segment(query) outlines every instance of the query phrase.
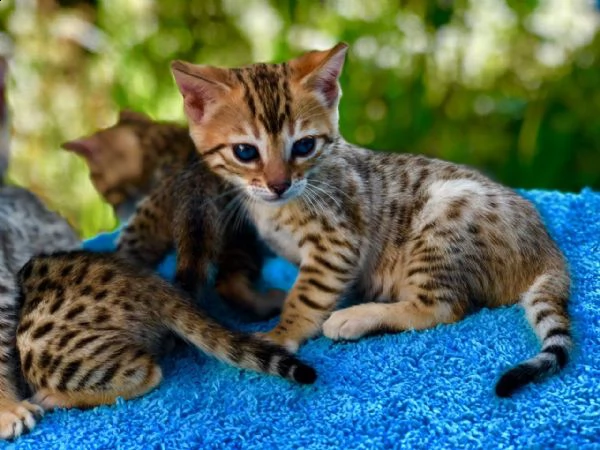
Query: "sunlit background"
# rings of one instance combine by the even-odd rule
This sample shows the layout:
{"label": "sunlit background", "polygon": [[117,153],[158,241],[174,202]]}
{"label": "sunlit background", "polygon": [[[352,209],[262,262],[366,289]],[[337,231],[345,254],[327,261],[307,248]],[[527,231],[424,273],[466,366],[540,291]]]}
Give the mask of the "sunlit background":
{"label": "sunlit background", "polygon": [[341,129],[348,141],[376,149],[422,153],[476,166],[495,178],[514,187],[577,191],[586,186],[600,190],[600,16],[592,0],[404,0],[273,1],[265,0],[100,0],[94,1],[0,0],[0,52],[11,57],[11,76],[8,91],[13,130],[10,181],[29,187],[69,219],[85,237],[116,226],[111,210],[104,205],[91,186],[83,161],[59,149],[60,143],[114,123],[118,109],[125,107],[146,112],[158,119],[183,120],[181,100],[170,75],[168,62],[175,58],[220,65],[239,65],[257,61],[281,61],[308,49],[324,49],[343,39],[352,45],[342,81]]}

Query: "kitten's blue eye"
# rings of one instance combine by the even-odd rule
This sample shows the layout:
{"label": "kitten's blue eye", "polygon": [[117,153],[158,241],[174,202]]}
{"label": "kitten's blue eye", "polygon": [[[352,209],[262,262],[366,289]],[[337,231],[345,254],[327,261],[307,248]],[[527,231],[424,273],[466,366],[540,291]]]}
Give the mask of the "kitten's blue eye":
{"label": "kitten's blue eye", "polygon": [[240,161],[245,162],[249,162],[254,160],[259,157],[259,153],[257,147],[249,144],[237,144],[233,146],[233,151],[235,155]]}
{"label": "kitten's blue eye", "polygon": [[291,152],[292,156],[301,157],[305,157],[312,153],[315,149],[316,139],[311,136],[300,139],[293,144]]}

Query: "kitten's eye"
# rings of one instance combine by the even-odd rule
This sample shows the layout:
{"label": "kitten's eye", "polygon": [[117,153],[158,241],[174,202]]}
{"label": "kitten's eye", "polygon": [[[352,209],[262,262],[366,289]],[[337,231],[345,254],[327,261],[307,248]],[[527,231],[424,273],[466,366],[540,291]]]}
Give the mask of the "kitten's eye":
{"label": "kitten's eye", "polygon": [[293,144],[291,152],[292,156],[301,157],[305,157],[309,155],[314,151],[315,147],[316,139],[311,136],[300,139]]}
{"label": "kitten's eye", "polygon": [[258,158],[259,154],[258,150],[255,146],[248,144],[237,144],[233,146],[233,151],[235,155],[240,161],[245,162],[249,162],[254,160]]}

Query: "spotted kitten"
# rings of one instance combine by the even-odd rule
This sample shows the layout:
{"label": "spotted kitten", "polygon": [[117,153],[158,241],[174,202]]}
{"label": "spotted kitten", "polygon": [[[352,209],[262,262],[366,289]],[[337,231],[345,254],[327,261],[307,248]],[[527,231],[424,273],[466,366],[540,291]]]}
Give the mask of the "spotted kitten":
{"label": "spotted kitten", "polygon": [[169,337],[174,333],[206,353],[235,366],[280,376],[304,384],[313,383],[316,378],[315,371],[278,346],[253,337],[224,329],[196,307],[191,298],[150,271],[146,271],[112,254],[73,251],[35,257],[18,272],[23,304],[17,334],[17,341],[23,375],[34,393],[33,399],[46,409],[79,407],[83,408],[113,403],[118,396],[128,399],[142,395],[158,385],[162,377],[157,358],[166,350]]}
{"label": "spotted kitten", "polygon": [[9,154],[9,127],[4,92],[4,85],[7,66],[5,61],[0,58],[0,292],[0,438],[7,439],[14,438],[35,425],[37,416],[41,414],[40,408],[24,399],[18,371],[18,359],[16,355],[15,338],[18,311],[16,274],[32,255],[36,253],[75,248],[79,246],[79,239],[66,220],[54,212],[50,211],[34,194],[22,188],[3,184],[3,176],[8,166]]}
{"label": "spotted kitten", "polygon": [[[530,322],[542,342],[542,352],[505,373],[495,388],[498,396],[508,396],[519,387],[558,371],[567,361],[571,341],[567,308],[570,281],[563,256],[545,229],[536,210],[529,202],[470,168],[420,156],[372,152],[345,142],[338,130],[339,77],[348,46],[340,44],[330,50],[311,52],[283,64],[256,64],[232,70],[177,61],[171,66],[183,99],[192,137],[201,156],[213,172],[234,185],[263,238],[282,256],[299,265],[300,273],[286,300],[279,324],[265,337],[294,351],[307,339],[322,332],[332,339],[356,339],[374,332],[429,328],[438,324],[456,322],[476,308],[511,304],[520,301]],[[354,290],[366,303],[333,312],[341,297]]]}

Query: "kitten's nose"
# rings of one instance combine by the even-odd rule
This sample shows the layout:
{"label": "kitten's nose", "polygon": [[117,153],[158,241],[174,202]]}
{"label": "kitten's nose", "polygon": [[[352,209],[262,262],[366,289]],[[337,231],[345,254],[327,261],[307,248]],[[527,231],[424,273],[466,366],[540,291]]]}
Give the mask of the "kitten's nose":
{"label": "kitten's nose", "polygon": [[267,185],[269,189],[280,197],[290,188],[291,184],[290,180],[285,180],[287,181],[276,183],[270,183]]}

